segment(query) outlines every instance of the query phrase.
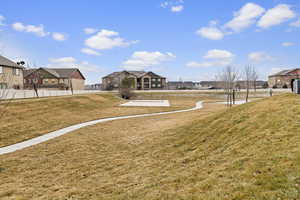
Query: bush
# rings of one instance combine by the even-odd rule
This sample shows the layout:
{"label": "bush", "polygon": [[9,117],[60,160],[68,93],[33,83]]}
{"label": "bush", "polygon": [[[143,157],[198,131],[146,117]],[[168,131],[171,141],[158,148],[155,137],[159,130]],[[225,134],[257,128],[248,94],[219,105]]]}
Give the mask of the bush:
{"label": "bush", "polygon": [[265,89],[269,87],[268,83],[266,82],[265,82],[262,87]]}
{"label": "bush", "polygon": [[133,97],[135,96],[133,95],[135,95],[133,91],[134,85],[135,84],[133,79],[128,78],[124,78],[121,83],[120,89],[119,91],[121,98],[125,99],[129,99]]}
{"label": "bush", "polygon": [[128,88],[120,88],[120,91],[119,91],[121,98],[126,99],[130,99],[135,96],[134,91],[133,93],[132,89]]}
{"label": "bush", "polygon": [[277,89],[278,87],[279,86],[275,85],[274,84],[273,89]]}
{"label": "bush", "polygon": [[287,89],[285,88],[288,88],[287,84],[285,84],[284,83],[283,88]]}

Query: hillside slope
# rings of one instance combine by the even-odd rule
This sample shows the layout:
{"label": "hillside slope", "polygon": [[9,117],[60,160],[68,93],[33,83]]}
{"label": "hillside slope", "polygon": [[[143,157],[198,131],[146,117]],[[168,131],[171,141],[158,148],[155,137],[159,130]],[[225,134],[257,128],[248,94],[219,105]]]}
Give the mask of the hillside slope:
{"label": "hillside slope", "polygon": [[157,159],[162,161],[166,155],[169,158],[168,173],[173,176],[172,185],[177,187],[187,199],[300,199],[300,97],[292,94],[286,94],[236,107],[228,111],[217,114],[212,117],[202,120],[181,128],[172,133],[172,140],[168,139],[168,145],[162,144],[165,148],[161,150],[163,157]]}

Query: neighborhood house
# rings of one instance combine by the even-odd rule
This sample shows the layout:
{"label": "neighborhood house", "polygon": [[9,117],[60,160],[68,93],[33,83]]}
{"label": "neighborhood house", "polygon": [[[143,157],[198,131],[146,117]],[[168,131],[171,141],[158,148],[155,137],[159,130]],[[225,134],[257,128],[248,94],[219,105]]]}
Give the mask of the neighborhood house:
{"label": "neighborhood house", "polygon": [[118,89],[121,85],[122,81],[126,78],[131,79],[133,83],[133,84],[132,88],[138,90],[159,89],[164,89],[166,86],[166,78],[158,75],[152,72],[138,71],[123,71],[119,72],[114,72],[102,78],[102,85],[103,89],[108,90]]}
{"label": "neighborhood house", "polygon": [[24,70],[24,87],[27,89],[31,89],[35,87],[40,88],[58,90],[56,89],[63,90],[84,90],[85,84],[85,78],[79,70],[80,69],[74,68],[39,68],[37,69],[28,69]]}
{"label": "neighborhood house", "polygon": [[296,69],[284,70],[283,70],[279,72],[268,77],[269,79],[268,81],[269,87],[276,88],[292,88],[292,87],[294,80],[299,79],[300,77],[300,68],[294,68]]}
{"label": "neighborhood house", "polygon": [[0,55],[0,89],[11,88],[18,89],[22,89],[23,87],[23,70],[24,68],[16,63]]}

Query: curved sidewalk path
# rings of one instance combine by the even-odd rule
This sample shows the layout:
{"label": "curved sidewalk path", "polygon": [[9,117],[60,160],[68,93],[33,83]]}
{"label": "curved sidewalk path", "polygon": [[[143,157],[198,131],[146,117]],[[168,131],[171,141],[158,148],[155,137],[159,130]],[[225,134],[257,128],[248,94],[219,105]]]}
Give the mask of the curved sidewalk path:
{"label": "curved sidewalk path", "polygon": [[144,114],[125,116],[107,118],[96,120],[91,121],[75,125],[74,125],[61,129],[46,134],[26,141],[18,143],[8,146],[0,148],[0,155],[1,155],[13,152],[44,142],[60,136],[76,130],[84,127],[93,125],[104,122],[117,120],[124,119],[134,118],[145,117],[163,115],[176,113],[192,111],[197,110],[203,108],[203,102],[202,101],[198,102],[197,102],[195,107],[190,109],[181,110],[165,112],[155,113]]}

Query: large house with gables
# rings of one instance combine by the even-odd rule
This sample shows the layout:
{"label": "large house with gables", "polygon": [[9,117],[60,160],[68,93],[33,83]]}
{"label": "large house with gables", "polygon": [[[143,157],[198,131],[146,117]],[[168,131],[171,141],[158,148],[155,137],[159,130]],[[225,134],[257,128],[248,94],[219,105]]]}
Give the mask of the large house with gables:
{"label": "large house with gables", "polygon": [[0,89],[4,89],[8,88],[9,89],[22,89],[23,87],[23,71],[24,67],[0,55]]}
{"label": "large house with gables", "polygon": [[146,90],[165,89],[166,87],[166,78],[156,74],[150,71],[151,72],[139,71],[122,71],[120,72],[114,72],[102,78],[102,88],[105,90],[110,90],[117,89],[121,86],[122,80],[126,78],[131,79],[134,84],[133,83],[132,89],[139,90]]}
{"label": "large house with gables", "polygon": [[291,88],[293,84],[293,81],[297,79],[300,79],[300,68],[293,68],[295,69],[283,70],[275,74],[269,76],[268,79],[268,83],[269,87],[284,88]]}
{"label": "large house with gables", "polygon": [[85,78],[79,70],[80,69],[74,68],[39,68],[37,69],[28,69],[24,70],[24,88],[29,89],[33,89],[34,87],[46,89],[59,90],[84,90],[85,84]]}

